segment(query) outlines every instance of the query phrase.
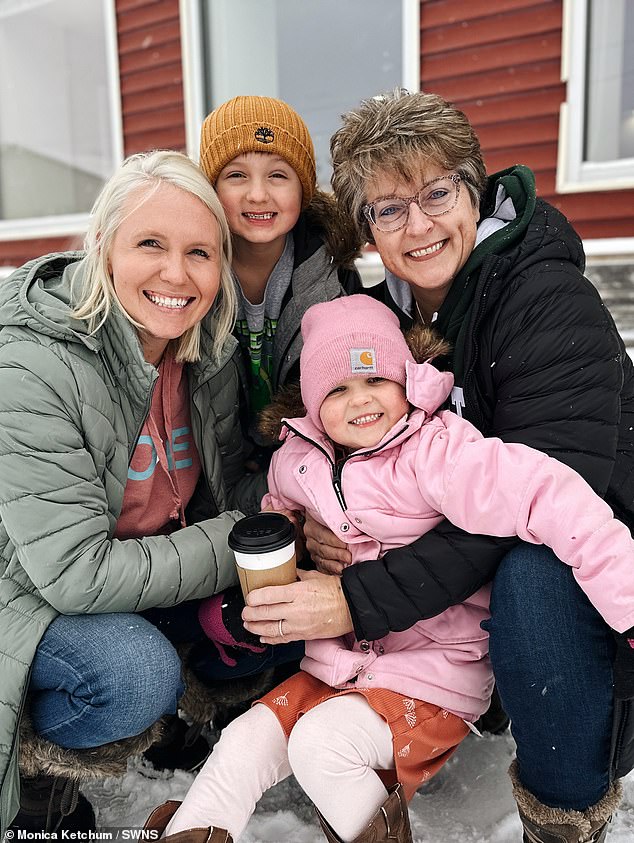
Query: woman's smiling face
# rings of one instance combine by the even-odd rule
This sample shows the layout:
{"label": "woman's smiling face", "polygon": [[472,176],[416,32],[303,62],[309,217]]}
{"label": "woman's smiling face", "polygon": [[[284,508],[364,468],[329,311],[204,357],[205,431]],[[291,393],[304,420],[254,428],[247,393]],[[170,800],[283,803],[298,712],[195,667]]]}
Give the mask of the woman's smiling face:
{"label": "woman's smiling face", "polygon": [[[395,275],[408,283],[417,299],[426,303],[431,310],[437,310],[444,300],[456,275],[466,262],[475,245],[479,211],[472,204],[469,192],[461,183],[456,205],[452,210],[439,216],[427,216],[414,201],[410,205],[407,223],[396,231],[384,232],[371,225],[372,234],[384,265]],[[366,198],[369,204],[383,197],[409,198],[432,180],[449,174],[443,168],[421,161],[419,180],[415,184],[392,172],[380,171],[367,183]]]}
{"label": "woman's smiling face", "polygon": [[171,184],[163,184],[146,198],[139,191],[130,196],[124,209],[124,219],[114,235],[108,262],[115,292],[121,306],[134,321],[142,326],[139,335],[145,359],[155,365],[160,360],[169,341],[180,337],[190,328],[202,320],[211,307],[219,290],[222,258],[219,227],[216,218],[203,202],[195,196]]}

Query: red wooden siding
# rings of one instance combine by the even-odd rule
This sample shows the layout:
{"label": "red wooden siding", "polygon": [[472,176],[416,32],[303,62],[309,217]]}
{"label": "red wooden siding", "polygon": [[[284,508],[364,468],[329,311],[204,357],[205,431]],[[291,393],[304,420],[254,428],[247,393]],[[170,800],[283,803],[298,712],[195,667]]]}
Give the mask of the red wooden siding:
{"label": "red wooden siding", "polygon": [[82,236],[60,238],[43,238],[12,241],[0,241],[0,267],[17,267],[37,256],[57,251],[81,248]]}
{"label": "red wooden siding", "polygon": [[[465,111],[479,132],[487,167],[492,172],[520,162],[535,169],[539,193],[564,211],[585,238],[634,237],[634,190],[556,195],[555,187],[560,105],[565,98],[565,86],[560,79],[562,1],[554,0],[421,0],[421,88],[444,95]],[[179,0],[115,0],[117,19],[124,143],[125,154],[161,147],[185,150],[185,124],[180,35]],[[79,237],[0,241],[0,266],[18,265],[39,254],[79,246]]]}
{"label": "red wooden siding", "polygon": [[125,155],[154,148],[167,148],[184,150],[186,145],[181,55],[179,0],[116,0]]}
{"label": "red wooden siding", "polygon": [[562,0],[464,0],[421,0],[421,88],[444,95],[464,110],[478,131],[487,167],[490,173],[520,162],[535,170],[539,193],[558,207],[570,218],[583,238],[634,237],[634,190],[556,194],[555,187],[559,133],[559,107],[566,97],[565,86],[561,81]]}

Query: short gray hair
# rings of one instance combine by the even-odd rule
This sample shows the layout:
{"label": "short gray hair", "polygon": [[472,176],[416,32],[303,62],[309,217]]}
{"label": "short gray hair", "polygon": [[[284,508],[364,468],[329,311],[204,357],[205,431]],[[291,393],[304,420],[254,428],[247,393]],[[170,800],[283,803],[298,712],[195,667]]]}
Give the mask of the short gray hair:
{"label": "short gray hair", "polygon": [[468,190],[473,205],[477,208],[486,185],[486,172],[477,135],[464,113],[438,95],[397,89],[391,92],[362,101],[359,107],[343,115],[343,125],[331,138],[331,153],[333,165],[332,187],[343,213],[350,216],[363,240],[373,242],[370,226],[364,218],[362,210],[367,201],[366,192],[367,183],[380,172],[391,172],[413,183],[414,189],[419,186],[421,166],[433,164],[460,175]]}
{"label": "short gray hair", "polygon": [[[231,271],[231,236],[224,212],[215,191],[200,168],[184,154],[175,151],[158,150],[129,156],[106,183],[94,204],[84,246],[86,254],[79,266],[82,270],[74,277],[82,279],[74,317],[87,320],[90,332],[96,332],[107,319],[113,305],[120,306],[108,268],[109,254],[115,234],[130,211],[126,206],[127,200],[135,193],[139,193],[139,206],[164,184],[172,185],[198,198],[207,207],[218,222],[221,244],[221,258],[220,288],[212,309],[214,317],[214,338],[211,353],[217,357],[234,325],[237,304],[237,298]],[[176,342],[176,359],[180,362],[191,362],[200,358],[201,326],[198,322],[186,331]],[[137,327],[141,327],[120,307],[125,317]]]}

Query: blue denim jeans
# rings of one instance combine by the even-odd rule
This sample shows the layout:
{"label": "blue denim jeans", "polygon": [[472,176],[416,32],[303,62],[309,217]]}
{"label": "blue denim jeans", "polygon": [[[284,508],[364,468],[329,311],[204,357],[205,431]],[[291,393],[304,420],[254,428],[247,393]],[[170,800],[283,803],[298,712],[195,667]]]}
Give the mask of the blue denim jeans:
{"label": "blue denim jeans", "polygon": [[206,638],[197,619],[197,600],[167,609],[154,609],[141,614],[124,613],[93,615],[58,616],[47,629],[36,651],[30,682],[30,712],[35,731],[55,743],[66,748],[88,748],[139,734],[164,715],[175,713],[184,688],[181,678],[181,662],[173,644],[196,642],[193,650],[191,667],[201,680],[212,688],[214,682],[254,675],[272,667],[301,660],[304,648],[303,641],[266,648],[262,654],[239,649],[235,667],[229,667],[221,660],[215,647]]}
{"label": "blue denim jeans", "polygon": [[139,734],[164,715],[176,712],[178,700],[184,690],[181,678],[181,662],[173,646],[155,626],[138,614],[118,613],[92,615],[58,616],[50,625],[39,643],[33,663],[30,686],[30,714],[37,733],[66,748],[88,748]]}
{"label": "blue denim jeans", "polygon": [[511,728],[516,744],[520,778],[524,786],[543,803],[554,807],[582,810],[595,803],[605,794],[609,784],[613,697],[612,686],[613,639],[609,629],[574,579],[572,569],[558,560],[549,548],[522,543],[504,558],[494,579],[491,604],[491,619],[481,625],[490,632],[490,654],[499,693],[504,707],[511,720]]}

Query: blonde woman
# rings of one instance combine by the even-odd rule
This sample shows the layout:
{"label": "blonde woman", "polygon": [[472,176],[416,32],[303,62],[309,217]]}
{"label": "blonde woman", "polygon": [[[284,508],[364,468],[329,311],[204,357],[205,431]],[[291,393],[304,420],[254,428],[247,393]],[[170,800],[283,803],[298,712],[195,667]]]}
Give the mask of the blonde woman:
{"label": "blonde woman", "polygon": [[[52,254],[29,262],[4,282],[0,291],[0,460],[0,628],[3,642],[0,669],[0,775],[2,779],[2,834],[19,809],[15,737],[27,694],[34,731],[64,748],[92,748],[141,733],[163,715],[174,712],[182,689],[179,658],[171,643],[140,612],[207,596],[235,582],[226,539],[231,526],[243,513],[256,509],[265,485],[259,478],[243,476],[237,343],[231,335],[235,311],[235,293],[230,274],[230,236],[223,211],[212,187],[197,167],[179,152],[154,152],[130,157],[106,184],[94,207],[84,252]],[[87,830],[95,821],[85,799],[72,815],[64,817],[56,780],[41,778],[22,782],[22,803],[15,827],[38,831],[48,825]]]}

